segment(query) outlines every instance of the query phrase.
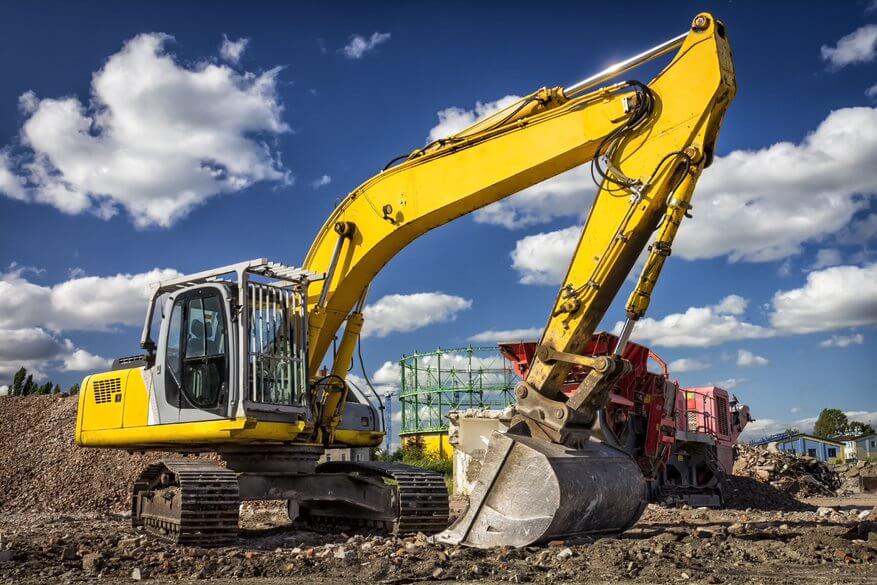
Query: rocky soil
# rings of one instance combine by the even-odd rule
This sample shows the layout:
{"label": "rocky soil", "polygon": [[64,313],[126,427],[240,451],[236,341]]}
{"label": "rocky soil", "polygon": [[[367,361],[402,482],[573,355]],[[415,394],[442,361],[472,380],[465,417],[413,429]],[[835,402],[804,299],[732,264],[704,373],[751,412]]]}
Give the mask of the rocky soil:
{"label": "rocky soil", "polygon": [[868,583],[877,585],[877,496],[867,495],[802,501],[752,477],[735,477],[726,488],[729,510],[649,507],[639,525],[621,536],[560,541],[537,547],[485,551],[431,544],[423,535],[401,539],[367,535],[332,534],[303,530],[290,523],[282,503],[263,503],[242,509],[242,531],[234,547],[214,549],[176,547],[146,538],[143,533],[131,528],[126,512],[129,483],[143,464],[160,456],[78,449],[71,444],[76,399],[30,397],[0,400],[0,470],[0,583],[130,583],[134,581],[173,582],[212,579],[219,583],[248,579],[263,585],[287,582],[331,585],[357,583],[408,583],[418,581],[441,581],[633,583]]}

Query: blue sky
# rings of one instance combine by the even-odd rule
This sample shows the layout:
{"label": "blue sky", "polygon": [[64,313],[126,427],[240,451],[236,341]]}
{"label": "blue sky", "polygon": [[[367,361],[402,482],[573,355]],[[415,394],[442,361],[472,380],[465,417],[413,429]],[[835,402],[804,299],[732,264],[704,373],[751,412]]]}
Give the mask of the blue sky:
{"label": "blue sky", "polygon": [[[672,363],[683,386],[721,382],[751,406],[761,433],[813,417],[824,407],[838,407],[874,421],[877,410],[875,234],[877,230],[877,13],[868,2],[740,3],[594,5],[570,1],[537,11],[531,4],[391,3],[276,4],[123,3],[108,11],[105,4],[32,2],[7,7],[0,32],[0,195],[0,384],[7,383],[20,362],[66,387],[113,356],[136,353],[144,284],[158,277],[263,256],[299,265],[316,231],[339,199],[398,155],[495,107],[497,101],[548,85],[565,85],[684,31],[699,8],[711,10],[726,23],[734,52],[739,91],[722,127],[716,164],[706,172],[695,195],[694,219],[686,224],[638,336]],[[561,266],[595,190],[585,174],[573,172],[429,234],[404,251],[380,273],[370,292],[372,318],[363,347],[370,374],[406,352],[492,341],[490,332],[542,327],[556,291],[556,266]],[[603,321],[607,330],[623,317],[624,292]],[[384,367],[378,380],[393,385],[392,371]],[[653,68],[636,73],[645,81]]]}

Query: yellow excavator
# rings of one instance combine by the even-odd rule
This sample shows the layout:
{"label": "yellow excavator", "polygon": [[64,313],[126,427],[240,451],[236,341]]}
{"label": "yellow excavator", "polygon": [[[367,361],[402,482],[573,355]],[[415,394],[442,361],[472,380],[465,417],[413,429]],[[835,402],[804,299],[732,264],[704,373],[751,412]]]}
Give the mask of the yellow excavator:
{"label": "yellow excavator", "polygon": [[[724,25],[703,12],[683,34],[569,87],[542,88],[458,133],[397,158],[347,196],[325,222],[300,268],[258,259],[159,282],[152,291],[141,339],[142,355],[117,359],[111,371],[87,376],[81,386],[75,441],[84,447],[214,454],[214,458],[172,458],[151,465],[134,481],[131,522],[158,537],[185,544],[223,545],[236,538],[240,500],[287,499],[291,517],[304,524],[340,529],[360,527],[400,534],[424,532],[441,541],[482,547],[519,546],[582,534],[620,532],[636,523],[648,500],[644,478],[624,446],[601,419],[612,383],[630,367],[620,356],[636,321],[642,317],[682,219],[689,215],[695,182],[712,159],[721,121],[737,90],[731,52]],[[599,189],[525,380],[518,383],[511,429],[493,435],[468,510],[448,529],[448,494],[442,476],[402,464],[365,461],[317,462],[327,449],[377,446],[383,437],[373,406],[346,378],[359,339],[369,284],[393,256],[425,232],[589,161]],[[615,350],[607,355],[579,355],[647,245],[645,264],[626,306],[627,319]],[[649,83],[614,80],[632,69],[676,50],[670,61]],[[590,372],[571,395],[561,392],[571,366],[586,365]],[[337,340],[330,370],[321,366]]]}

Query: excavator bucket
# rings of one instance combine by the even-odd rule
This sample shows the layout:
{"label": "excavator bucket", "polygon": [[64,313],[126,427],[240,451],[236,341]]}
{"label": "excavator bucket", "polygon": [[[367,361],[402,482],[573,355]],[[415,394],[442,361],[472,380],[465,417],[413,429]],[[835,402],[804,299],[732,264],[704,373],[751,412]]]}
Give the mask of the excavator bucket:
{"label": "excavator bucket", "polygon": [[433,538],[439,542],[485,548],[500,546],[518,547],[581,535],[622,532],[637,522],[647,503],[647,485],[636,463],[625,453],[593,439],[582,449],[573,449],[546,441],[510,433],[493,432],[478,480],[471,495],[469,507],[465,514],[446,530]]}

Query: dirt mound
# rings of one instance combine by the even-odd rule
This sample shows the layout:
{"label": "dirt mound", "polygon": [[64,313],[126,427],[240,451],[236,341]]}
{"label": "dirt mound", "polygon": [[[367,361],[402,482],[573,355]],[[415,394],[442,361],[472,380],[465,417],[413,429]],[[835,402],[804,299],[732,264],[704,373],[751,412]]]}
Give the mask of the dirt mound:
{"label": "dirt mound", "polygon": [[737,448],[737,456],[734,466],[734,475],[748,477],[769,485],[780,491],[802,498],[816,496],[835,496],[841,485],[840,476],[829,466],[811,457],[805,457],[769,449],[740,444]]}
{"label": "dirt mound", "polygon": [[768,484],[749,477],[732,476],[725,479],[723,486],[723,502],[725,507],[729,509],[745,510],[749,509],[771,511],[796,511],[811,510],[815,508],[801,502],[791,495]]}
{"label": "dirt mound", "polygon": [[0,397],[0,506],[1,511],[121,511],[127,509],[131,484],[141,468],[150,462],[160,459],[162,454],[130,455],[124,451],[105,449],[83,449],[73,443],[78,397],[51,396]]}

